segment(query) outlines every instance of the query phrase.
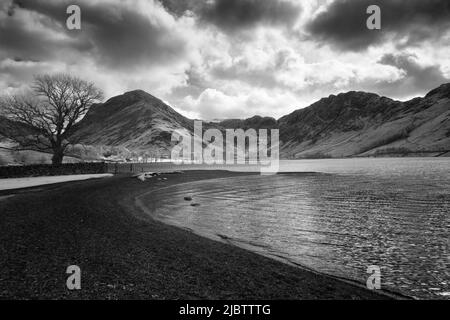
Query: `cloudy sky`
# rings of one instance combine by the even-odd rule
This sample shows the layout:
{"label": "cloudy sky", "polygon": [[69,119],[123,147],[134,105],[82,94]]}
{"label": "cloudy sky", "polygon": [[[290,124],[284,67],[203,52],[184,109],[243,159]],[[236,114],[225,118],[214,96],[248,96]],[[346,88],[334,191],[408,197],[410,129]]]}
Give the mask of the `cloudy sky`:
{"label": "cloudy sky", "polygon": [[[186,116],[209,119],[218,119],[231,117],[242,118],[257,114],[279,117],[296,109],[305,107],[320,98],[348,90],[364,90],[403,100],[422,95],[441,84],[450,81],[450,0],[444,0],[159,0],[0,0],[0,93],[13,93],[24,89],[31,81],[34,74],[58,72],[67,72],[95,82],[109,97],[134,89],[142,89],[162,99]],[[81,9],[81,30],[68,30],[66,26],[66,7],[76,3]],[[382,30],[366,29],[367,7],[375,3],[381,8]]]}

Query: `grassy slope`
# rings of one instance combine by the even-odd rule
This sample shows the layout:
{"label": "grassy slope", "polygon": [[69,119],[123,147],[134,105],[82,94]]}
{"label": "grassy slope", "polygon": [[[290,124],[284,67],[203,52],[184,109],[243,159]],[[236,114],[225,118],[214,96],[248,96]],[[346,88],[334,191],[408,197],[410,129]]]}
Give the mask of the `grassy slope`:
{"label": "grassy slope", "polygon": [[[0,165],[17,165],[40,164],[51,164],[52,154],[36,151],[31,150],[21,151],[17,151],[11,150],[15,145],[11,143],[4,140],[0,142]],[[73,157],[66,156],[64,159],[64,163],[76,163],[81,160]]]}

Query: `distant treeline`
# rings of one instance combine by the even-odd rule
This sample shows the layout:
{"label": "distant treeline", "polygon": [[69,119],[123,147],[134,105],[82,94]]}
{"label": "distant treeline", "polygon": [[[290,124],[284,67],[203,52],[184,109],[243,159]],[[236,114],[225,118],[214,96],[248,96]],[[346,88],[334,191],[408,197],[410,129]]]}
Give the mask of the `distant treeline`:
{"label": "distant treeline", "polygon": [[95,174],[106,173],[108,169],[107,163],[101,163],[70,163],[62,164],[57,166],[48,164],[43,164],[19,166],[0,166],[0,178],[14,178],[23,177],[46,176],[64,175],[81,174]]}

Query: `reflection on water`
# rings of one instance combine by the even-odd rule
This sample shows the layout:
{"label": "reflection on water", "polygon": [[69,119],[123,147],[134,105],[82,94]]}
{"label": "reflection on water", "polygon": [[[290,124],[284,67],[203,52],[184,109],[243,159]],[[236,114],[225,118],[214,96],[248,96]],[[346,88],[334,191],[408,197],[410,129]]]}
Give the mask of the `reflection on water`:
{"label": "reflection on water", "polygon": [[[226,236],[236,243],[248,244],[255,250],[301,264],[322,272],[365,282],[368,276],[366,272],[369,265],[379,265],[382,275],[382,287],[420,298],[448,298],[450,287],[449,264],[450,197],[449,160],[415,159],[365,159],[361,162],[340,160],[331,166],[332,160],[300,161],[290,162],[292,170],[332,172],[312,174],[292,173],[273,176],[251,176],[201,181],[172,187],[159,191],[158,196],[148,195],[147,204],[153,199],[158,199],[157,203],[151,202],[156,217],[174,225],[190,228],[202,234]],[[191,196],[199,206],[190,206],[191,202],[183,200],[185,196]]]}

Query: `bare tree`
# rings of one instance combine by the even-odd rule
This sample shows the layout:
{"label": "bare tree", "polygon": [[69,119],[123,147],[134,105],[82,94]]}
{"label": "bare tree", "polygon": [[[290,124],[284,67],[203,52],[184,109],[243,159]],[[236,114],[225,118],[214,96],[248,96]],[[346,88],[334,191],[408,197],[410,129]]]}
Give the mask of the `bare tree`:
{"label": "bare tree", "polygon": [[52,161],[53,165],[60,165],[69,145],[77,143],[71,136],[72,130],[75,124],[82,119],[92,105],[103,98],[102,92],[93,83],[65,74],[58,74],[54,75],[43,75],[35,77],[31,93],[6,97],[1,100],[2,113],[9,120],[7,128],[3,128],[1,133],[19,144],[21,148],[53,153]]}

